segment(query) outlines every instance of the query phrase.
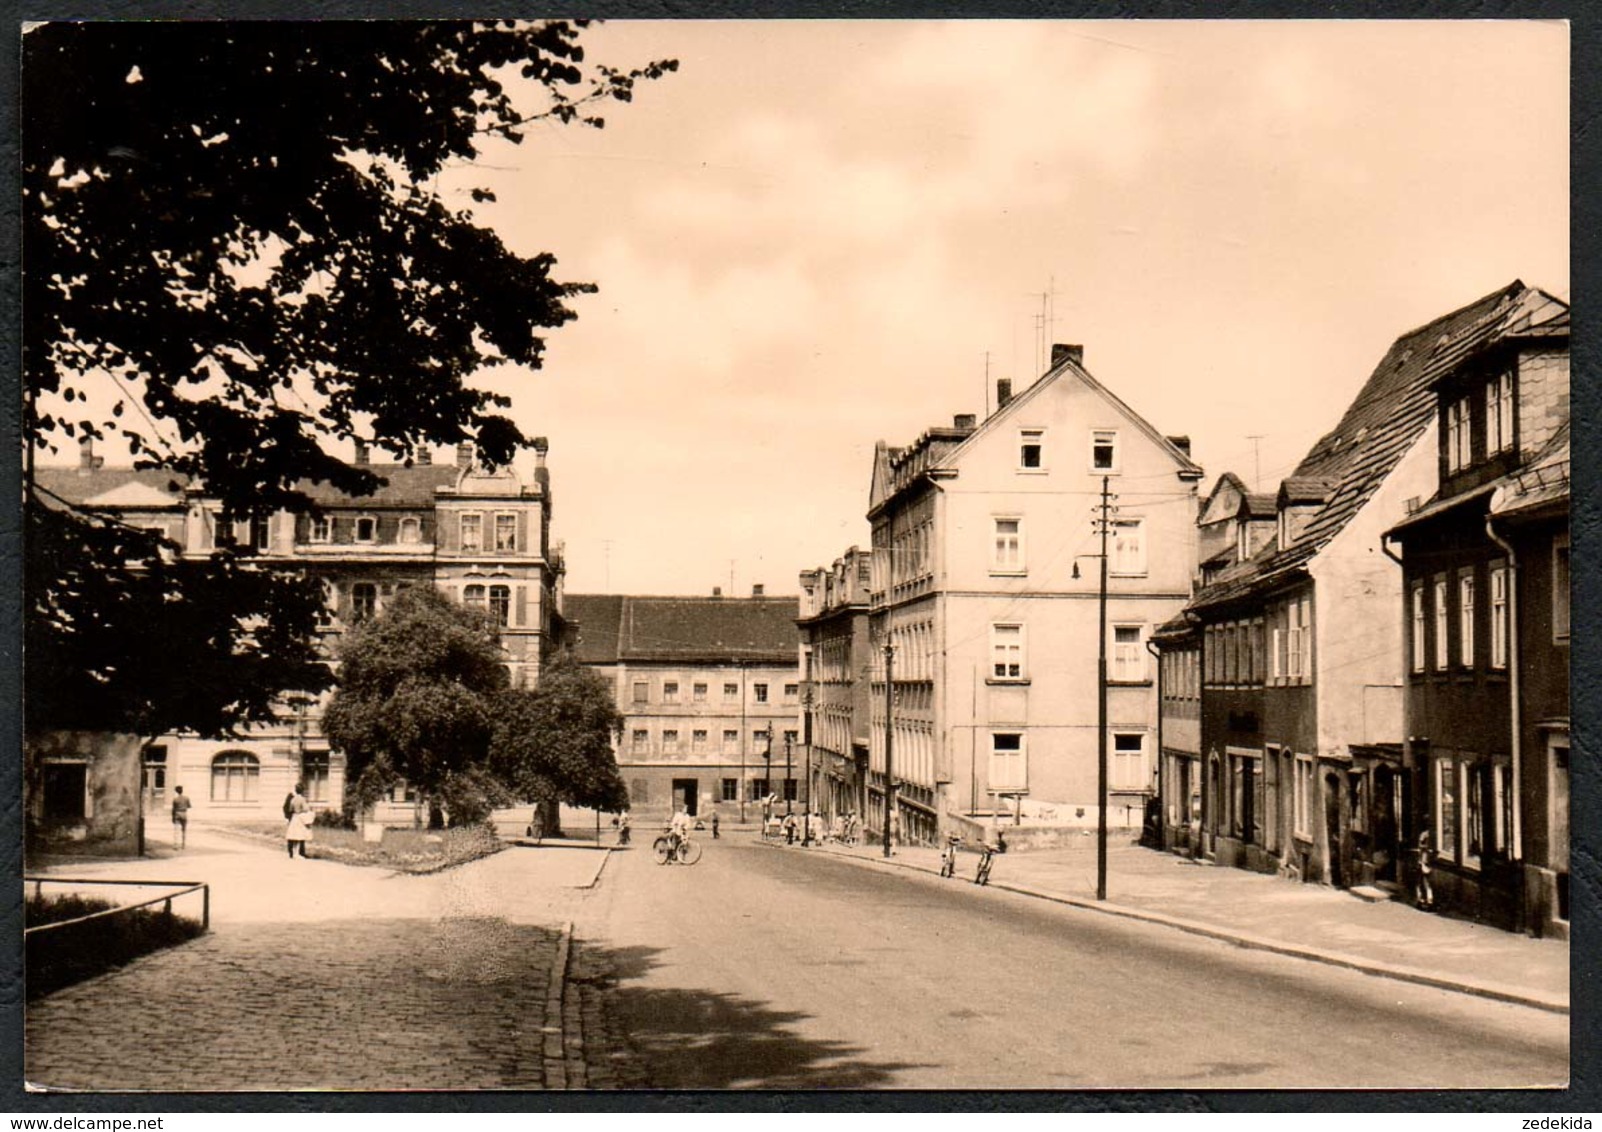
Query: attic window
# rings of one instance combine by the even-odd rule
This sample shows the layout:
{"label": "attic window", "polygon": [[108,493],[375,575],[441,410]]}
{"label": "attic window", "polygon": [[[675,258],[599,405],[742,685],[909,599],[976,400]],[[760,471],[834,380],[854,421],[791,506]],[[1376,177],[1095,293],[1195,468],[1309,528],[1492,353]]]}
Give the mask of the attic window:
{"label": "attic window", "polygon": [[1091,471],[1112,473],[1118,471],[1117,430],[1093,430],[1091,434]]}
{"label": "attic window", "polygon": [[1044,429],[1022,429],[1019,434],[1019,469],[1024,470],[1040,470],[1042,466],[1043,441]]}

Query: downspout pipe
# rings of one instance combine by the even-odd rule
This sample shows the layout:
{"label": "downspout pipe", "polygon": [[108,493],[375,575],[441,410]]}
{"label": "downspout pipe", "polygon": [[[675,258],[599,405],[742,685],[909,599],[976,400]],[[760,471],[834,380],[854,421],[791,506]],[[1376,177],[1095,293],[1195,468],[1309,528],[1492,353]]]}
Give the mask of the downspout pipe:
{"label": "downspout pipe", "polygon": [[1157,831],[1158,843],[1155,847],[1163,850],[1164,831],[1167,827],[1164,766],[1165,762],[1163,743],[1163,653],[1149,637],[1145,642],[1146,649],[1156,660],[1156,726],[1157,804],[1158,816]]}
{"label": "downspout pipe", "polygon": [[[1410,661],[1404,661],[1402,709],[1402,732],[1409,770],[1415,770],[1414,739],[1412,731],[1411,682],[1410,674],[1412,666]],[[1411,650],[1410,600],[1404,559],[1391,549],[1389,536],[1382,534],[1379,545],[1382,552],[1401,568],[1402,576],[1401,592],[1403,635]],[[1407,814],[1405,831],[1400,837],[1399,852],[1403,851],[1417,839],[1420,799],[1413,797]],[[1427,783],[1428,777],[1426,773],[1422,779]]]}

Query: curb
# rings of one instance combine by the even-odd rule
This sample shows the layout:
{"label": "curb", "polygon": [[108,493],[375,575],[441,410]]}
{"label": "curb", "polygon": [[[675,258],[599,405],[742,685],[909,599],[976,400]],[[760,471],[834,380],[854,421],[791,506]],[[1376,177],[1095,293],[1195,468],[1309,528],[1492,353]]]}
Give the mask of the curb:
{"label": "curb", "polygon": [[[593,889],[598,884],[613,851],[611,847],[603,847],[601,860],[590,880],[586,883],[574,886],[576,889],[585,890]],[[571,930],[571,924],[569,924],[569,935]]]}
{"label": "curb", "polygon": [[[1051,893],[1010,883],[992,881],[988,887],[1105,915],[1149,923],[1224,942],[1251,950],[1258,950],[1356,971],[1360,973],[1566,1015],[1571,1014],[1569,1001],[1496,984],[1474,983],[1412,968],[1396,966],[1341,953],[1281,942],[1214,925],[1116,904]],[[865,857],[820,846],[832,856],[872,866],[888,866],[938,876],[938,871],[908,862]],[[764,842],[778,849],[782,845]]]}
{"label": "curb", "polygon": [[544,1081],[546,1089],[567,1089],[566,1055],[564,1042],[563,1003],[574,923],[566,920],[562,927],[556,955],[551,967],[546,996],[544,1023],[541,1028]]}

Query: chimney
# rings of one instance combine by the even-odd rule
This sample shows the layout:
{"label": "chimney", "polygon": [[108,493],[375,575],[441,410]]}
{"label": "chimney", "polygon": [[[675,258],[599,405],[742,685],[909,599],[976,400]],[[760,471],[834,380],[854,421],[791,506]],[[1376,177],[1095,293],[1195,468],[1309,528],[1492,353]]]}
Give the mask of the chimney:
{"label": "chimney", "polygon": [[545,468],[549,444],[548,438],[542,436],[534,438],[533,447],[535,454],[536,468]]}
{"label": "chimney", "polygon": [[1002,378],[997,380],[996,386],[997,390],[997,409],[1002,408],[1009,404],[1012,398],[1012,379]]}
{"label": "chimney", "polygon": [[1052,368],[1056,368],[1065,361],[1069,361],[1078,366],[1083,365],[1083,346],[1079,344],[1062,344],[1058,343],[1052,345],[1051,362]]}
{"label": "chimney", "polygon": [[368,444],[364,440],[358,439],[354,439],[354,463],[358,465],[366,465],[370,464],[370,449]]}
{"label": "chimney", "polygon": [[712,590],[712,598],[721,598],[723,594],[721,586],[714,586]]}
{"label": "chimney", "polygon": [[425,445],[418,448],[415,453],[415,464],[421,466],[428,466],[432,464],[432,452],[431,448]]}
{"label": "chimney", "polygon": [[752,585],[752,598],[758,598],[763,597],[765,593],[765,584],[757,583]]}
{"label": "chimney", "polygon": [[977,419],[976,414],[956,414],[953,419],[954,427],[958,429],[972,429],[976,427]]}
{"label": "chimney", "polygon": [[85,472],[101,467],[104,462],[102,457],[95,456],[93,449],[93,437],[85,436],[79,440],[79,460],[78,469]]}
{"label": "chimney", "polygon": [[1191,441],[1189,435],[1174,435],[1166,438],[1170,443],[1188,458],[1191,456]]}
{"label": "chimney", "polygon": [[456,450],[456,466],[461,467],[471,467],[474,461],[475,447],[472,441],[458,443]]}

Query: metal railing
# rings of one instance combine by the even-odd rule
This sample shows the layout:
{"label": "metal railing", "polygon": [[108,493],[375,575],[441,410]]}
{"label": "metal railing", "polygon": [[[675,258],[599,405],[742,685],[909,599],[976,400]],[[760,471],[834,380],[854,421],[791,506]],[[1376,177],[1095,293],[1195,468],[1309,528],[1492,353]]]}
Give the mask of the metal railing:
{"label": "metal railing", "polygon": [[157,904],[164,904],[163,914],[172,915],[172,901],[196,892],[200,893],[202,906],[201,915],[201,932],[209,931],[209,885],[204,882],[174,881],[122,880],[81,878],[24,876],[24,885],[34,885],[34,897],[42,899],[44,885],[74,886],[76,890],[91,887],[116,886],[155,888],[173,890],[149,899],[67,919],[25,928],[25,938],[36,934],[124,914]]}

